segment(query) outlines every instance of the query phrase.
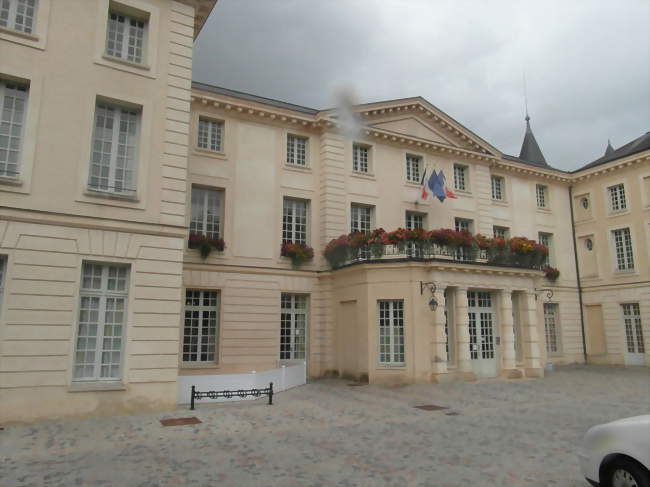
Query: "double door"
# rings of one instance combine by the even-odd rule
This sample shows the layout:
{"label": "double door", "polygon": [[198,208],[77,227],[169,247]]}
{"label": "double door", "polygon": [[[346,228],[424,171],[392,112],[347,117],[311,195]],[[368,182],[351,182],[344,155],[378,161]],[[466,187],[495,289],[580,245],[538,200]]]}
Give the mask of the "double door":
{"label": "double door", "polygon": [[468,303],[470,350],[470,356],[472,364],[472,369],[478,378],[485,378],[496,377],[498,373],[495,330],[496,328],[496,316],[493,309],[493,301],[491,292],[481,291],[467,291]]}

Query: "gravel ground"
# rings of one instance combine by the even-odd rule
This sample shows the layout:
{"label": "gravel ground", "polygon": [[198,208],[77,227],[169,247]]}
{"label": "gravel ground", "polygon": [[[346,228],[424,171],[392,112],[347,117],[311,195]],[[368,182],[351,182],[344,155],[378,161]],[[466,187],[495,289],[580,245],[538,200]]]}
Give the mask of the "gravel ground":
{"label": "gravel ground", "polygon": [[[263,399],[230,404],[201,404],[191,413],[185,406],[170,414],[148,414],[77,420],[8,427],[0,433],[0,486],[284,486],[434,486],[438,487],[495,486],[558,486],[585,487],[589,485],[580,476],[576,451],[583,434],[590,426],[623,417],[650,413],[650,371],[646,368],[575,366],[558,368],[544,379],[388,387],[370,386],[350,387],[345,380],[321,380],[274,396],[274,406],[267,406]],[[164,417],[197,416],[203,423],[189,426],[162,427],[158,421]],[[436,411],[417,410],[412,405],[433,404],[450,408]]]}

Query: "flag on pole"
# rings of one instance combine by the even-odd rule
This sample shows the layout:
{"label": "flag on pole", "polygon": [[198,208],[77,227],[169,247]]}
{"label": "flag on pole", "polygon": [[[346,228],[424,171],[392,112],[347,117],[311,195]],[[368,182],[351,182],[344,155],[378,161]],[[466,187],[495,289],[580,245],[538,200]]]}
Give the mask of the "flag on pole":
{"label": "flag on pole", "polygon": [[441,181],[442,186],[443,186],[446,197],[454,199],[458,198],[456,194],[451,191],[446,185],[446,178],[444,175],[443,171],[441,170],[439,174],[439,178]]}
{"label": "flag on pole", "polygon": [[422,176],[420,184],[421,184],[422,188],[421,196],[422,200],[427,200],[428,196],[428,193],[426,188],[425,181],[427,169],[425,167],[425,170]]}
{"label": "flag on pole", "polygon": [[446,197],[444,189],[444,175],[441,171],[438,175],[435,170],[434,168],[427,184],[429,188],[434,196],[438,198],[440,202],[443,202]]}

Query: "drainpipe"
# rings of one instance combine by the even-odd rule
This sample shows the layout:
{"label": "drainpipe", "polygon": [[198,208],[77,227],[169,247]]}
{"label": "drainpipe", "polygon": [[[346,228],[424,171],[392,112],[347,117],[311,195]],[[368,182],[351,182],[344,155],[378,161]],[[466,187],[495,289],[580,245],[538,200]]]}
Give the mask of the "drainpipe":
{"label": "drainpipe", "polygon": [[578,260],[577,246],[575,226],[573,205],[572,186],[569,186],[569,197],[571,221],[572,229],[573,241],[574,257],[578,291],[582,337],[583,353],[585,365],[587,362],[587,353],[585,333],[585,325],[583,305],[582,294],[582,290],[579,265]]}

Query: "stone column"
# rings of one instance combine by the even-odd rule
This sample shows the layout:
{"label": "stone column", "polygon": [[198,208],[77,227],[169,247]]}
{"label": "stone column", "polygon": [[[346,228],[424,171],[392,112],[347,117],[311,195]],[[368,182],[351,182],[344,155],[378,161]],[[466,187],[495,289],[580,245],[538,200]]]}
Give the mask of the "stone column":
{"label": "stone column", "polygon": [[524,353],[525,373],[527,377],[543,377],[543,371],[541,358],[537,318],[537,303],[535,293],[528,291],[525,295],[525,307],[524,312],[526,331],[524,334]]}
{"label": "stone column", "polygon": [[502,365],[503,367],[502,374],[509,378],[521,378],[521,372],[516,369],[516,359],[513,310],[512,293],[512,289],[503,289],[500,293],[501,343]]}
{"label": "stone column", "polygon": [[460,375],[463,379],[475,381],[476,377],[472,370],[472,365],[470,355],[470,344],[469,325],[468,306],[467,287],[456,287],[456,311],[455,315],[456,321],[456,338],[458,346],[458,358],[457,362]]}
{"label": "stone column", "polygon": [[434,298],[437,302],[438,306],[434,313],[434,317],[432,325],[433,329],[431,345],[431,371],[434,382],[446,382],[448,379],[447,372],[447,361],[448,359],[446,350],[447,338],[445,331],[445,303],[444,288],[438,288],[434,294]]}

